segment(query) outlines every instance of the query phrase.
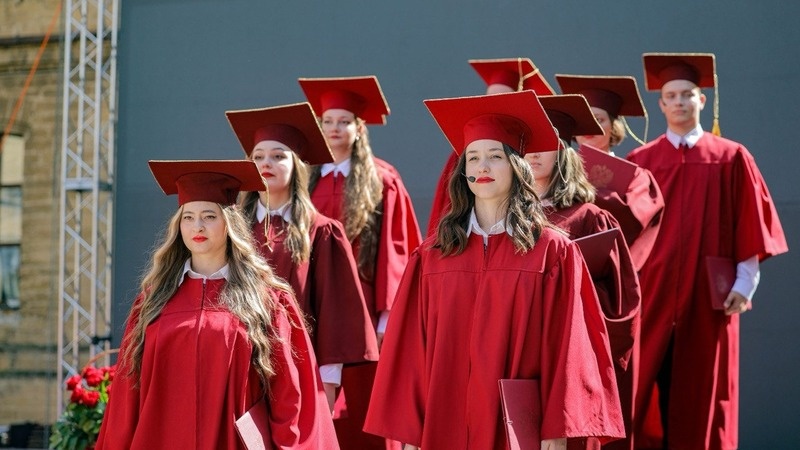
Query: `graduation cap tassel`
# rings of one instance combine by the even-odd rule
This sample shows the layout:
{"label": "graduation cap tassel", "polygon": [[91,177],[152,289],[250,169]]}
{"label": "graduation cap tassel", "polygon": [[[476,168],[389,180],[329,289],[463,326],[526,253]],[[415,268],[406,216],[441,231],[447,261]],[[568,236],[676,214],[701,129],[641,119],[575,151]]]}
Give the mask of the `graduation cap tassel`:
{"label": "graduation cap tassel", "polygon": [[[619,116],[620,119],[624,125],[625,128],[628,134],[636,141],[641,145],[644,145],[646,142],[635,135],[629,126],[627,122],[623,116]],[[647,127],[646,125],[645,132],[645,138],[646,140]]]}
{"label": "graduation cap tassel", "polygon": [[265,181],[264,183],[266,190],[266,200],[267,214],[265,218],[264,229],[265,237],[265,241],[264,246],[266,246],[271,253],[273,251],[272,244],[269,233],[271,226],[271,218],[269,212],[269,189]]}
{"label": "graduation cap tassel", "polygon": [[522,58],[518,56],[517,60],[518,66],[518,85],[516,91],[518,92],[522,91],[523,87],[523,82],[525,78],[522,67]]}
{"label": "graduation cap tassel", "polygon": [[[520,80],[518,84],[518,88],[517,90],[518,92],[523,90],[524,85],[524,81],[534,77],[535,76],[539,73],[539,69],[535,68],[533,71],[525,75],[520,77]],[[521,65],[520,67],[520,74],[521,72]],[[539,95],[538,92],[537,95]]]}
{"label": "graduation cap tassel", "polygon": [[716,73],[714,75],[714,91],[713,118],[712,133],[716,136],[721,136],[721,132],[719,124],[719,102],[718,79]]}

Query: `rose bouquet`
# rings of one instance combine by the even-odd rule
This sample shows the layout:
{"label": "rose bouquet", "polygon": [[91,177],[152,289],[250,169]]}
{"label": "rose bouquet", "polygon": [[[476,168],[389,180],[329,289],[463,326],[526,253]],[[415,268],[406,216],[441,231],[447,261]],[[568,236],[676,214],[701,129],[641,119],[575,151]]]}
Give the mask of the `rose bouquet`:
{"label": "rose bouquet", "polygon": [[71,392],[69,403],[60,419],[53,425],[49,448],[63,450],[78,450],[93,449],[99,432],[115,373],[115,366],[95,368],[91,361],[79,374],[75,374],[66,381],[67,391]]}

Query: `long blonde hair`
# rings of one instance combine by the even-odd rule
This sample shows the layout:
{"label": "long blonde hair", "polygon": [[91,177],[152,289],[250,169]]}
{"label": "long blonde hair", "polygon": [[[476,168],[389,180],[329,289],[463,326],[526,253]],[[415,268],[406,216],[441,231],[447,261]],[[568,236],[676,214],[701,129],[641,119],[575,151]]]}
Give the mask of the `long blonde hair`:
{"label": "long blonde hair", "polygon": [[[272,345],[280,340],[272,326],[274,314],[282,307],[277,298],[282,292],[291,294],[291,288],[283,281],[275,276],[269,265],[257,252],[247,223],[236,207],[219,205],[226,224],[227,234],[227,246],[226,253],[229,270],[228,280],[220,294],[218,301],[244,324],[253,349],[252,361],[264,385],[268,386],[268,379],[275,374],[275,368],[271,360]],[[162,242],[153,254],[150,269],[141,281],[142,299],[134,305],[128,320],[135,320],[130,331],[123,344],[125,351],[121,361],[122,373],[135,379],[138,385],[143,357],[146,327],[159,317],[163,309],[178,289],[185,262],[192,255],[182,240],[180,229],[183,207],[169,220]]]}
{"label": "long blonde hair", "polygon": [[[511,237],[517,252],[524,253],[531,249],[539,238],[542,230],[548,223],[539,200],[534,190],[534,179],[531,167],[516,151],[504,143],[503,148],[511,166],[513,175],[510,191],[506,200],[507,208],[505,220],[506,226],[512,230]],[[465,249],[468,241],[467,231],[469,224],[469,218],[475,203],[475,196],[469,188],[464,174],[466,165],[465,153],[461,153],[448,185],[451,202],[450,209],[439,223],[436,240],[434,246],[439,247],[444,256],[461,254]]]}
{"label": "long blonde hair", "polygon": [[[345,181],[343,219],[346,234],[349,240],[358,246],[357,264],[361,277],[367,280],[373,279],[377,255],[377,247],[381,225],[383,184],[374,161],[366,127],[362,119],[356,118],[358,131],[358,135],[353,145],[350,158],[351,166],[350,172]],[[320,177],[321,166],[312,167],[308,190],[312,193]]]}
{"label": "long blonde hair", "polygon": [[[317,211],[310,199],[308,184],[309,175],[308,167],[294,152],[290,152],[293,163],[293,168],[289,184],[290,191],[291,219],[287,225],[287,234],[284,245],[290,250],[293,263],[299,264],[309,260],[311,253],[310,228]],[[251,226],[257,222],[256,214],[259,197],[259,192],[249,192],[242,196],[241,203],[242,213],[246,220]]]}
{"label": "long blonde hair", "polygon": [[596,189],[589,181],[581,159],[577,152],[561,140],[562,149],[558,150],[556,161],[550,176],[550,181],[546,191],[542,198],[550,201],[557,210],[567,208],[577,203],[593,203],[596,195]]}

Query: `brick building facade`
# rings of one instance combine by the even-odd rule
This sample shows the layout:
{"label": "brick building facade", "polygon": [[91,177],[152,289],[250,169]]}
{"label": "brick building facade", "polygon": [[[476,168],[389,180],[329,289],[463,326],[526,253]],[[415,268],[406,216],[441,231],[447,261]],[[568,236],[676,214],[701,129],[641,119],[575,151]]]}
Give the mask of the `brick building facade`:
{"label": "brick building facade", "polygon": [[[18,178],[17,192],[21,191],[20,201],[11,202],[4,196],[0,216],[0,234],[5,241],[2,245],[13,244],[16,236],[19,259],[18,300],[0,302],[0,426],[23,422],[52,423],[60,413],[56,409],[56,388],[58,304],[59,194],[58,174],[61,119],[61,87],[63,50],[61,35],[64,26],[58,25],[44,52],[3,151],[1,162],[6,165],[13,152],[23,157],[17,163],[17,173],[2,170],[0,184],[5,189],[9,179]],[[19,0],[0,2],[0,134],[6,128],[59,0]],[[16,207],[16,211],[15,220],[10,220],[8,211]]]}

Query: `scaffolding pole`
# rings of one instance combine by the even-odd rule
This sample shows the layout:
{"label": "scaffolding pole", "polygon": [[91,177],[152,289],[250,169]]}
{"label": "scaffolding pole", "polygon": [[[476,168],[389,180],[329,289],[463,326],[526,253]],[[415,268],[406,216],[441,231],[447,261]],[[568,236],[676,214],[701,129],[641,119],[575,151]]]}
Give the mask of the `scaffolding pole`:
{"label": "scaffolding pole", "polygon": [[119,0],[64,0],[64,62],[60,177],[59,300],[57,391],[57,407],[60,412],[64,407],[64,380],[79,371],[90,358],[107,349],[111,325],[111,302],[113,193],[115,173],[115,129],[117,118],[117,74],[116,70]]}

